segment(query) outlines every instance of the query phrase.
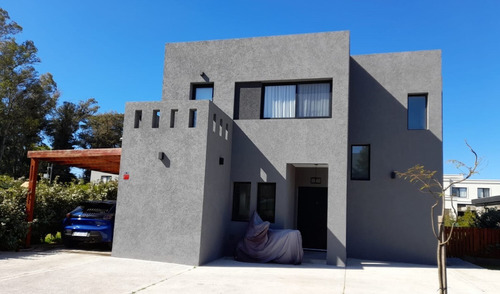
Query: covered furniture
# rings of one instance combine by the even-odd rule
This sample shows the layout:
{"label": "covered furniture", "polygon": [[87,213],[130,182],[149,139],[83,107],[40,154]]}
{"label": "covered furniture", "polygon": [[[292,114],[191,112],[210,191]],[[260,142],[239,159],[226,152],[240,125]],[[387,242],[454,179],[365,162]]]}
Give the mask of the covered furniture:
{"label": "covered furniture", "polygon": [[281,230],[277,230],[269,229],[270,223],[261,219],[257,212],[254,212],[250,220],[245,236],[238,244],[235,251],[235,260],[246,262],[253,262],[264,263],[271,262],[283,264],[301,264],[303,256],[302,239],[300,231],[287,229]]}

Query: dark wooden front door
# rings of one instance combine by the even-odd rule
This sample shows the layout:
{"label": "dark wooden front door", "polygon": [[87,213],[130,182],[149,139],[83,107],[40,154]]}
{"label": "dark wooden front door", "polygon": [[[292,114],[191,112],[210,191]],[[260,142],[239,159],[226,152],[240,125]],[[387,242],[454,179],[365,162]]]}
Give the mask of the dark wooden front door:
{"label": "dark wooden front door", "polygon": [[327,237],[327,187],[298,187],[298,205],[297,228],[301,233],[303,241],[303,248],[320,249],[326,249]]}

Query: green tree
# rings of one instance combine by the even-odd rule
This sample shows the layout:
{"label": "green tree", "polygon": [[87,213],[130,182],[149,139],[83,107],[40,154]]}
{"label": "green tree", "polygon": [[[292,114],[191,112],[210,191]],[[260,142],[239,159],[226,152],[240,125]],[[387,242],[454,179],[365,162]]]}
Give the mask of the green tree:
{"label": "green tree", "polygon": [[116,112],[107,112],[109,113],[97,114],[89,117],[87,121],[81,126],[82,130],[79,135],[81,147],[86,149],[93,148],[117,148],[121,146],[121,139],[123,132],[123,125],[124,115]]}
{"label": "green tree", "polygon": [[[52,145],[52,149],[57,150],[61,150],[72,149],[78,145],[78,132],[80,129],[80,125],[87,123],[87,120],[98,110],[97,101],[92,98],[85,101],[80,101],[79,105],[69,102],[65,102],[56,109],[52,117],[48,123],[46,133],[50,138]],[[70,168],[66,166],[53,166],[53,176],[58,176],[60,181],[65,182],[71,181],[74,177],[70,172]]]}
{"label": "green tree", "polygon": [[22,31],[22,27],[15,22],[11,21],[7,11],[0,8],[0,141],[0,173],[5,173],[17,177],[27,175],[29,170],[29,162],[26,156],[26,152],[41,144],[41,132],[46,125],[48,113],[55,107],[59,94],[55,83],[50,73],[39,76],[33,65],[40,61],[37,55],[37,49],[32,41],[17,42],[14,36]]}
{"label": "green tree", "polygon": [[468,208],[466,211],[465,211],[463,216],[458,216],[457,219],[456,223],[458,227],[475,227],[476,221],[477,221],[477,217],[476,213]]}
{"label": "green tree", "polygon": [[483,212],[482,212],[476,220],[476,226],[480,228],[500,228],[500,211],[499,211],[494,208],[490,208]]}
{"label": "green tree", "polygon": [[[455,223],[451,223],[451,230],[449,236],[446,236],[445,228],[446,214],[444,197],[446,191],[454,185],[462,182],[468,179],[475,174],[479,164],[479,160],[477,154],[466,141],[467,146],[473,154],[475,159],[473,166],[468,166],[462,162],[455,160],[450,161],[460,170],[466,169],[464,178],[458,181],[452,182],[445,186],[442,185],[442,178],[435,178],[436,171],[427,170],[421,165],[416,165],[403,172],[397,172],[398,176],[406,180],[419,186],[420,191],[433,197],[435,201],[430,210],[432,225],[432,230],[437,242],[437,250],[436,254],[437,260],[438,270],[439,290],[441,294],[447,293],[446,253],[446,245],[450,240]],[[434,223],[435,209],[440,209],[439,219],[438,223]],[[457,213],[452,205],[455,216]]]}

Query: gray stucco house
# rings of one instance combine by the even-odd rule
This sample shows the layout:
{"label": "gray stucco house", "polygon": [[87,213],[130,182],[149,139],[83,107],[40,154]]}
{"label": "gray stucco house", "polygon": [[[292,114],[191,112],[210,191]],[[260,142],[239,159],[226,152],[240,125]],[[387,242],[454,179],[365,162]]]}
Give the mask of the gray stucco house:
{"label": "gray stucco house", "polygon": [[437,177],[442,178],[442,101],[441,54],[440,50],[351,56],[349,31],[310,34],[166,44],[162,101],[126,103],[113,256],[199,265],[225,255],[230,255],[245,232],[249,216],[255,210],[275,228],[300,229],[304,248],[326,250],[327,264],[344,266],[347,257],[433,264],[435,260],[435,241],[430,228],[429,210],[432,201],[411,184],[394,177],[393,171],[402,171],[418,163],[438,172]]}

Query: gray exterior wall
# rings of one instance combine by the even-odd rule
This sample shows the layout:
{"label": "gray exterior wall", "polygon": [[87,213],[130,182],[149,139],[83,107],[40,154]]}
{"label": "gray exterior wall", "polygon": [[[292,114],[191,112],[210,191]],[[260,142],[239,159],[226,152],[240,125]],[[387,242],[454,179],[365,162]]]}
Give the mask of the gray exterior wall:
{"label": "gray exterior wall", "polygon": [[[332,167],[328,174],[329,189],[328,216],[328,263],[341,265],[345,264],[346,212],[347,129],[348,124],[349,32],[344,32],[326,33],[229,40],[167,44],[164,73],[163,101],[188,100],[190,96],[190,84],[206,82],[199,74],[203,71],[214,86],[214,103],[233,118],[235,95],[235,83],[248,82],[281,82],[290,81],[325,80],[332,81],[332,118],[314,119],[274,119],[268,120],[254,119],[256,110],[260,111],[260,105],[250,105],[249,109],[241,109],[240,120],[234,120],[231,182],[243,181],[252,183],[251,211],[256,210],[257,182],[275,182],[277,188],[276,195],[276,220],[272,227],[277,228],[295,228],[296,195],[294,179],[287,178],[287,164],[298,163],[322,163]],[[231,222],[229,226],[229,234],[225,249],[226,254],[230,254],[246,228],[246,223]]]}
{"label": "gray exterior wall", "polygon": [[[126,107],[122,156],[113,255],[198,265],[224,255],[231,255],[237,243],[245,233],[247,222],[231,221],[233,182],[251,182],[250,212],[257,209],[257,183],[276,183],[275,229],[297,229],[298,188],[311,185],[308,179],[314,174],[322,177],[321,187],[328,187],[327,230],[327,263],[344,266],[347,256],[372,259],[433,263],[434,248],[428,213],[430,202],[410,184],[389,177],[392,170],[404,170],[418,162],[442,174],[441,86],[440,51],[369,55],[350,57],[349,31],[272,37],[166,44],[162,102],[128,103]],[[329,81],[332,87],[331,118],[274,119],[260,119],[262,83]],[[408,93],[427,93],[429,101],[429,130],[411,131],[406,130],[406,108]],[[371,181],[351,181],[349,172],[350,148],[351,144],[371,144]],[[191,100],[193,85],[212,83],[214,88],[213,102]],[[197,109],[197,128],[188,128],[189,109]],[[152,128],[152,114],[155,109],[162,111],[159,128]],[[137,109],[143,110],[141,126],[134,129],[134,116]],[[177,109],[175,128],[170,127],[171,109]],[[158,160],[158,152],[165,152],[165,160]],[[213,114],[217,116],[214,133]],[[131,179],[123,179],[126,172]]]}
{"label": "gray exterior wall", "polygon": [[[353,56],[351,60],[349,120],[349,144],[371,144],[371,177],[369,181],[348,181],[347,253],[350,257],[434,264],[435,260],[435,251],[436,241],[431,230],[430,215],[430,208],[433,202],[432,197],[418,191],[418,187],[401,179],[390,177],[392,171],[404,171],[417,164],[422,164],[428,169],[437,171],[436,178],[442,179],[442,102],[441,51],[419,51],[402,53]],[[407,130],[407,106],[408,94],[428,94],[428,130]]]}
{"label": "gray exterior wall", "polygon": [[[223,125],[230,124],[230,120],[210,101],[180,101],[164,102],[127,103],[124,123],[118,199],[113,248],[113,256],[172,262],[196,265],[221,256],[221,240],[224,240],[230,211],[228,207],[231,134],[219,136],[219,119],[214,133],[211,119],[215,113],[217,117],[223,119]],[[190,109],[197,109],[197,125],[193,128],[188,127]],[[152,118],[153,110],[161,110],[160,123],[158,128],[152,128]],[[142,110],[142,119],[139,128],[134,128],[135,110]],[[174,108],[176,111],[174,128],[170,128],[171,112]],[[158,157],[158,152],[164,152],[165,157],[162,161]],[[219,157],[225,157],[224,165],[219,165]],[[127,181],[123,177],[126,172],[130,175]]]}

